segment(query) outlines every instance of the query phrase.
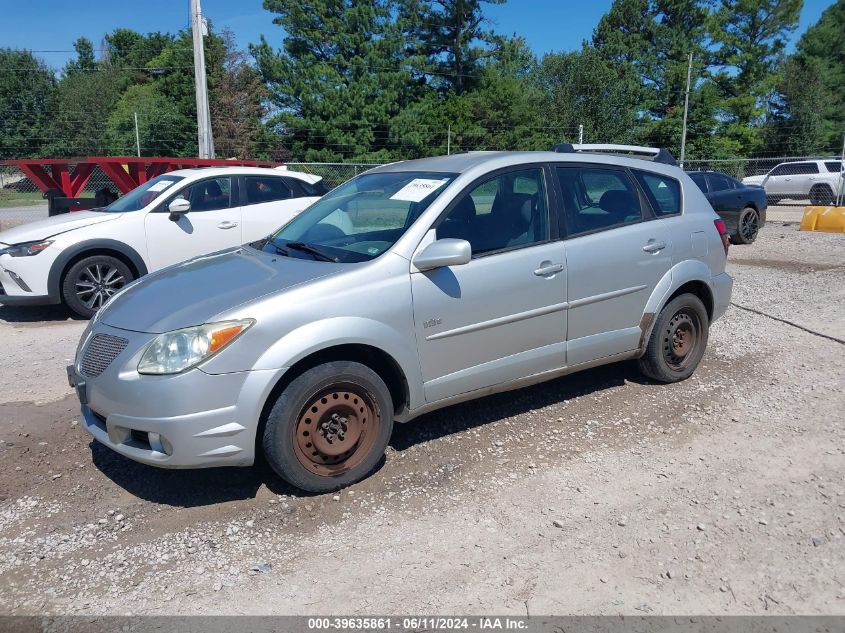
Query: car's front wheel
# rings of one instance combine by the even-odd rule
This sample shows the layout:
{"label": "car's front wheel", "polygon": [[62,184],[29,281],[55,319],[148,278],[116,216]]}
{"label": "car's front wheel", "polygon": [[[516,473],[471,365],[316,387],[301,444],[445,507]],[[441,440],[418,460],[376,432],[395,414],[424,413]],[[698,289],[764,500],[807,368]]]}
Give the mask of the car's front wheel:
{"label": "car's front wheel", "polygon": [[293,485],[308,492],[327,492],[347,486],[367,476],[382,458],[392,431],[393,421],[392,399],[384,381],[371,369],[359,362],[335,361],[316,366],[293,379],[280,395],[268,414],[262,440],[265,456],[273,471]]}
{"label": "car's front wheel", "polygon": [[733,244],[751,244],[756,240],[759,233],[760,216],[754,208],[746,206],[740,214],[737,223],[737,232],[730,237]]}
{"label": "car's front wheel", "polygon": [[693,374],[705,352],[709,334],[709,318],[705,307],[699,298],[692,294],[682,294],[670,301],[659,314],[644,354],[638,361],[641,371],[647,376],[658,381],[668,383],[682,381]]}
{"label": "car's front wheel", "polygon": [[135,278],[133,273],[125,263],[114,257],[106,255],[93,255],[82,259],[71,266],[65,275],[62,287],[62,298],[67,307],[79,316],[90,318],[115,294],[124,286]]}

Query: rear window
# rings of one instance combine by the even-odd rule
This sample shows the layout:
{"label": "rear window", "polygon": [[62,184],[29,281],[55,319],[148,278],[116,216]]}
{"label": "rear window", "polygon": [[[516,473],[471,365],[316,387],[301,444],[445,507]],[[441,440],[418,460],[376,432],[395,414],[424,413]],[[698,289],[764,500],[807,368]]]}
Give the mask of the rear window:
{"label": "rear window", "polygon": [[705,194],[708,190],[705,174],[701,173],[690,173],[689,176],[693,181]]}
{"label": "rear window", "polygon": [[680,185],[678,181],[673,178],[656,174],[636,171],[635,175],[644,189],[653,209],[658,216],[665,216],[679,214],[681,210]]}
{"label": "rear window", "polygon": [[713,191],[723,191],[733,189],[735,188],[734,181],[721,174],[713,173],[708,175],[709,182]]}
{"label": "rear window", "polygon": [[294,196],[291,189],[283,179],[278,177],[257,177],[247,176],[245,179],[245,185],[247,197],[247,204],[256,204],[289,199]]}

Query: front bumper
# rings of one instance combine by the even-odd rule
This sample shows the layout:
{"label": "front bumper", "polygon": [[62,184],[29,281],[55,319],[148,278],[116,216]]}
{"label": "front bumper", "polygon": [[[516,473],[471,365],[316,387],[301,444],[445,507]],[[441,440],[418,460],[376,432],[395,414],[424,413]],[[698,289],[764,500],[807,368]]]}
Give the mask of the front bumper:
{"label": "front bumper", "polygon": [[7,255],[0,256],[0,304],[9,305],[47,305],[61,303],[58,294],[51,294],[47,286],[47,278],[52,260],[48,254],[40,253],[30,258],[13,258]]}
{"label": "front bumper", "polygon": [[255,437],[264,403],[282,370],[249,371],[212,375],[196,369],[172,376],[141,376],[135,370],[138,358],[153,335],[133,333],[98,325],[92,335],[103,333],[130,339],[129,345],[101,375],[94,378],[81,375],[78,364],[68,368],[69,382],[76,388],[81,404],[81,416],[84,427],[98,442],[133,460],[154,466],[170,468],[190,468],[252,465],[255,458]]}
{"label": "front bumper", "polygon": [[728,273],[722,273],[712,278],[712,285],[714,297],[713,315],[711,321],[714,321],[724,315],[730,305],[733,283],[733,279]]}

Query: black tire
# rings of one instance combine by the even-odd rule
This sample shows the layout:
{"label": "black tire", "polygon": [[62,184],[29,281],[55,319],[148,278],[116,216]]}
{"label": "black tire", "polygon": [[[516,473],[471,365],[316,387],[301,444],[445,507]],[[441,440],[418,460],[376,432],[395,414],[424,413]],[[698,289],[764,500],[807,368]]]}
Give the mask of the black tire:
{"label": "black tire", "polygon": [[648,377],[660,382],[669,383],[685,380],[694,372],[705,352],[709,333],[709,320],[706,309],[699,298],[691,294],[683,294],[675,298],[664,307],[659,314],[644,354],[638,361],[640,370]]}
{"label": "black tire", "polygon": [[810,199],[811,205],[829,205],[833,204],[833,193],[830,187],[826,185],[816,185],[811,188],[810,195]]}
{"label": "black tire", "polygon": [[759,231],[760,217],[758,212],[753,207],[746,207],[740,214],[737,223],[737,232],[730,236],[731,243],[736,245],[745,244],[745,245],[753,243],[757,238]]}
{"label": "black tire", "polygon": [[[392,432],[393,422],[393,404],[388,388],[378,374],[366,366],[356,362],[334,361],[317,366],[304,372],[290,382],[275,402],[267,418],[262,441],[263,450],[268,463],[275,473],[297,488],[310,492],[321,493],[333,491],[355,483],[369,475],[382,458]],[[316,410],[313,421],[309,416]]]}
{"label": "black tire", "polygon": [[62,285],[62,297],[66,306],[76,314],[85,318],[91,318],[111,296],[135,278],[132,271],[122,260],[106,255],[95,255],[84,258],[72,265],[65,275]]}

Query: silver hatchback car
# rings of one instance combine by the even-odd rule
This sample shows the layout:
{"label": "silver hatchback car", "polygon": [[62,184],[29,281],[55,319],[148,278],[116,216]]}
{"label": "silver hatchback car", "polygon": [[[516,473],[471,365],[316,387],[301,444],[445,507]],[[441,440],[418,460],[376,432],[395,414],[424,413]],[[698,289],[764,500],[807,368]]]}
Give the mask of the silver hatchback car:
{"label": "silver hatchback car", "polygon": [[[705,352],[709,324],[726,312],[733,280],[724,272],[727,248],[723,225],[699,189],[666,152],[626,146],[561,146],[554,152],[476,152],[390,164],[373,169],[335,189],[273,235],[240,248],[203,256],[146,276],[117,293],[90,322],[68,374],[81,400],[84,425],[97,441],[136,461],[163,467],[250,466],[262,452],[274,471],[293,485],[311,492],[341,488],[368,475],[382,458],[394,425],[446,405],[532,384],[597,365],[636,357],[645,375],[666,383],[689,378]],[[639,151],[655,160],[620,155]]]}

